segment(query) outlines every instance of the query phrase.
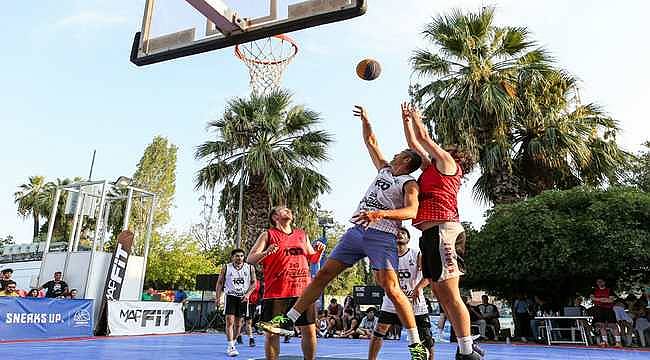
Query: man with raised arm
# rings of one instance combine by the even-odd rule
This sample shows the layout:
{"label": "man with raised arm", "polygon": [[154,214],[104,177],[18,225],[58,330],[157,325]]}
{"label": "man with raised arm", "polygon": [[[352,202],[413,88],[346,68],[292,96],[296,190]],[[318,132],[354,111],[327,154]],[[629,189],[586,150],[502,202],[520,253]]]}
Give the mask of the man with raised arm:
{"label": "man with raised arm", "polygon": [[469,313],[461,297],[459,289],[459,277],[464,274],[465,231],[459,220],[457,197],[461,185],[462,170],[456,149],[451,147],[444,149],[430,137],[424,125],[419,111],[410,105],[403,103],[401,108],[404,132],[408,145],[422,157],[422,173],[418,179],[418,183],[420,191],[418,212],[412,224],[423,232],[419,244],[422,256],[422,266],[423,280],[416,286],[415,293],[430,283],[457,335],[458,341],[456,360],[477,360],[483,358],[483,351],[474,344],[470,329],[471,325]]}
{"label": "man with raised arm", "polygon": [[406,329],[409,336],[409,348],[411,359],[424,360],[428,355],[426,348],[420,342],[413,312],[410,302],[400,288],[397,276],[398,262],[396,236],[403,220],[410,219],[417,215],[418,201],[418,187],[414,178],[408,175],[420,167],[422,159],[414,150],[408,149],[396,154],[389,163],[383,156],[371,127],[370,121],[364,108],[357,105],[352,113],[361,120],[363,138],[371,159],[378,172],[350,220],[354,225],[346,231],[324,265],[296,303],[289,311],[266,322],[260,323],[260,327],[266,331],[274,334],[291,335],[294,323],[307,311],[312,308],[315,300],[332,280],[342,272],[362,259],[368,256],[377,283],[385,290],[386,296],[390,299],[401,322]]}
{"label": "man with raised arm", "polygon": [[[275,317],[288,311],[296,302],[298,298],[311,281],[311,277],[309,265],[319,262],[325,245],[317,240],[312,247],[304,230],[292,227],[293,215],[289,208],[282,206],[277,206],[270,211],[269,218],[272,227],[261,234],[251,250],[246,261],[251,264],[261,264],[263,268],[264,288],[261,321],[270,321]],[[302,348],[304,359],[315,360],[316,339],[315,316],[315,308],[312,304],[294,323],[299,328],[302,336]],[[279,355],[279,333],[267,333],[265,341],[265,359],[270,360],[277,360]]]}

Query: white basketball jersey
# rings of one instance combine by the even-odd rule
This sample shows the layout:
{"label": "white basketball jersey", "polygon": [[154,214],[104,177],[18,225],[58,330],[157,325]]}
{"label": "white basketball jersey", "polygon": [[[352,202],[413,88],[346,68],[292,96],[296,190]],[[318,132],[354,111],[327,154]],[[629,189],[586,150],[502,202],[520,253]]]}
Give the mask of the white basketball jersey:
{"label": "white basketball jersey", "polygon": [[[415,287],[422,278],[422,273],[418,269],[417,260],[419,252],[409,248],[405,254],[399,257],[399,261],[398,276],[401,289],[409,297]],[[425,299],[421,292],[417,303],[412,303],[414,314],[417,315],[427,314],[428,310]],[[382,303],[381,310],[392,313],[396,313],[395,307],[388,297],[384,296]]]}
{"label": "white basketball jersey", "polygon": [[251,265],[244,263],[240,269],[237,269],[232,263],[228,263],[226,269],[225,278],[224,282],[225,294],[240,297],[242,297],[248,289],[250,285],[251,275]]}
{"label": "white basketball jersey", "polygon": [[[391,168],[387,166],[379,170],[378,174],[360,202],[351,220],[354,224],[354,217],[362,210],[372,211],[377,210],[391,210],[404,207],[404,186],[407,182],[416,180],[410,175],[404,175],[394,176],[391,171]],[[369,228],[373,228],[380,231],[396,234],[403,221],[399,220],[382,219],[369,225]]]}

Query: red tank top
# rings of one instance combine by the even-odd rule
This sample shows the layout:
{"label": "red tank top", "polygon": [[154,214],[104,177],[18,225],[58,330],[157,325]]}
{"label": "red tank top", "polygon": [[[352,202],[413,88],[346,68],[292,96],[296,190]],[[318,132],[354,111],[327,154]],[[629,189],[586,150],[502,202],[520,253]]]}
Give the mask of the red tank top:
{"label": "red tank top", "polygon": [[[597,298],[608,298],[613,295],[612,291],[608,288],[600,289],[601,288],[596,288],[594,292],[594,297]],[[599,307],[602,308],[608,309],[612,309],[614,304],[612,303],[605,303],[598,301],[594,301],[594,305]]]}
{"label": "red tank top", "polygon": [[260,281],[256,281],[256,285],[254,290],[249,297],[249,301],[247,302],[250,304],[256,305],[258,303],[260,290]]}
{"label": "red tank top", "polygon": [[292,234],[287,234],[282,231],[275,228],[268,229],[268,237],[267,246],[276,243],[278,247],[278,251],[268,256],[261,261],[263,268],[265,290],[264,291],[264,299],[299,297],[310,282],[311,280],[307,251],[305,243],[306,235],[301,229],[293,229]]}
{"label": "red tank top", "polygon": [[419,191],[419,204],[417,216],[413,221],[413,225],[429,221],[448,221],[459,222],[459,215],[457,203],[457,195],[460,189],[460,185],[462,174],[462,170],[458,164],[456,174],[452,175],[445,175],[439,172],[434,162],[424,170],[418,179]]}

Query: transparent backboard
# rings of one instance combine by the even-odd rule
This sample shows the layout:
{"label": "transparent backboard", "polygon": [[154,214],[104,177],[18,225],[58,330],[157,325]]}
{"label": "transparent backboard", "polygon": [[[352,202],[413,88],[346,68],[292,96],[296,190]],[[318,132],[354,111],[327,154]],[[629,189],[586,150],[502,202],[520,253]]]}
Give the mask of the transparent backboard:
{"label": "transparent backboard", "polygon": [[367,0],[158,0],[146,0],[141,31],[136,33],[131,50],[131,61],[138,66],[142,66],[210,51],[277,35],[352,18],[363,15],[366,10]]}

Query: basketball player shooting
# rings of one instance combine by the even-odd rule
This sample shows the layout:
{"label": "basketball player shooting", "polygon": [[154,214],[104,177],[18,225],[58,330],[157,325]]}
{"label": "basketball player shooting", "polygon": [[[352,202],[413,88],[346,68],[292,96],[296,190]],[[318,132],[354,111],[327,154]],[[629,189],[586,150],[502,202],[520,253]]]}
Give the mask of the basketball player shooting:
{"label": "basketball player shooting", "polygon": [[398,264],[396,237],[402,221],[416,216],[418,205],[418,187],[414,178],[409,175],[421,166],[421,158],[415,151],[408,149],[396,154],[390,162],[385,159],[380,149],[365,109],[356,105],[353,114],[361,120],[363,138],[372,161],[378,172],[350,221],[355,225],[346,231],[322,268],[292,308],[285,314],[274,317],[271,321],[259,323],[261,328],[270,333],[282,335],[292,335],[294,324],[304,312],[309,310],[325,288],[336,276],[363,258],[368,257],[377,283],[384,289],[387,296],[395,306],[395,312],[406,329],[409,337],[409,348],[411,359],[424,360],[428,358],[428,351],[420,341],[412,308],[409,300],[401,290],[396,272]]}

